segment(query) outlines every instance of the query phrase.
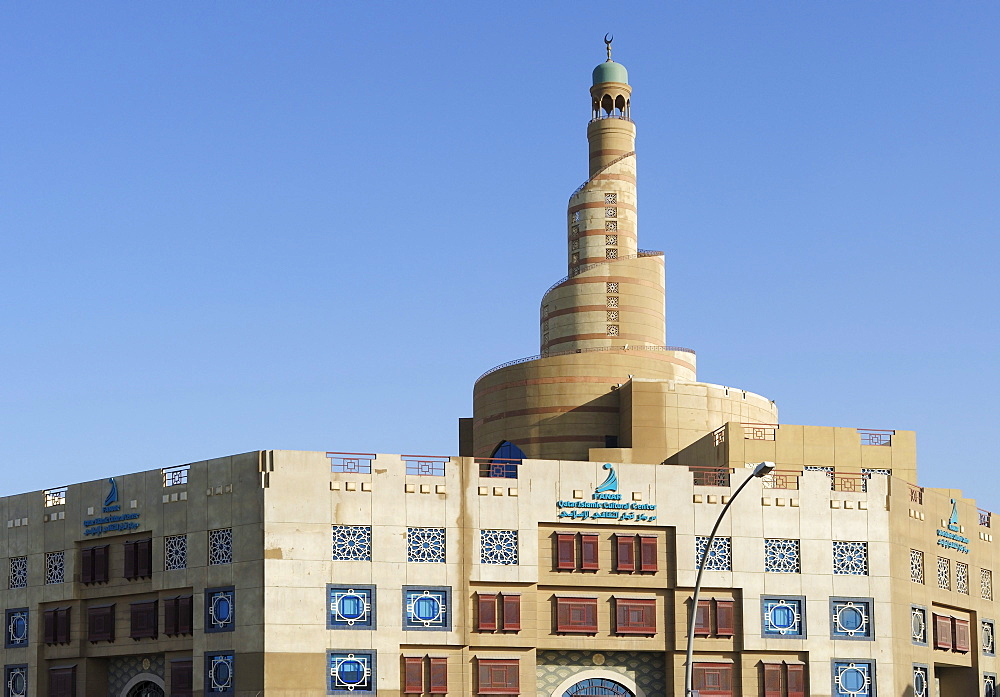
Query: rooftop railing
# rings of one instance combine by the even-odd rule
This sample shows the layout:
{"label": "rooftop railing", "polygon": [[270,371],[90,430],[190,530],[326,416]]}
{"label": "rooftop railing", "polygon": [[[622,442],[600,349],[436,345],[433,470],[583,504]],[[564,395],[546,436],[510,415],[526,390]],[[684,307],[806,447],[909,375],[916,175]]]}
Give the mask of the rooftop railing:
{"label": "rooftop railing", "polygon": [[406,466],[406,474],[418,476],[445,476],[445,466],[451,459],[446,456],[433,456],[401,455],[401,458],[404,462]]}
{"label": "rooftop railing", "polygon": [[983,509],[978,509],[979,519],[979,525],[987,528],[991,527],[991,519],[992,515],[991,512]]}
{"label": "rooftop railing", "polygon": [[708,467],[690,466],[693,478],[694,486],[730,487],[731,472],[728,467]]}
{"label": "rooftop railing", "polygon": [[638,249],[636,254],[623,255],[619,256],[614,259],[609,259],[580,266],[574,268],[571,274],[565,276],[554,283],[543,293],[543,297],[551,291],[566,282],[570,279],[583,273],[603,265],[620,261],[645,257],[660,256],[664,255],[664,251]]}
{"label": "rooftop railing", "polygon": [[166,468],[161,469],[163,487],[177,486],[187,484],[190,465],[184,465]]}
{"label": "rooftop railing", "polygon": [[694,350],[689,348],[673,346],[634,346],[626,344],[622,346],[592,347],[563,351],[548,351],[544,353],[512,360],[493,367],[477,377],[476,382],[495,372],[511,366],[529,362],[543,358],[581,353],[617,351],[645,351],[668,352],[681,352],[695,354]]}
{"label": "rooftop railing", "polygon": [[744,433],[744,440],[753,440],[774,441],[776,438],[776,434],[779,424],[745,423],[741,423]]}
{"label": "rooftop railing", "polygon": [[331,472],[338,473],[367,474],[371,474],[371,464],[376,458],[376,454],[370,453],[357,453],[327,452],[325,456],[331,460]]}
{"label": "rooftop railing", "polygon": [[44,491],[44,507],[50,507],[64,505],[66,502],[66,496],[68,487],[64,486],[57,488],[49,489]]}
{"label": "rooftop railing", "polygon": [[518,478],[518,468],[522,461],[519,459],[497,458],[476,458],[474,461],[478,466],[480,478],[490,478],[513,479]]}
{"label": "rooftop railing", "polygon": [[895,433],[895,430],[866,429],[858,428],[856,429],[860,436],[862,445],[883,446],[891,446],[892,437]]}

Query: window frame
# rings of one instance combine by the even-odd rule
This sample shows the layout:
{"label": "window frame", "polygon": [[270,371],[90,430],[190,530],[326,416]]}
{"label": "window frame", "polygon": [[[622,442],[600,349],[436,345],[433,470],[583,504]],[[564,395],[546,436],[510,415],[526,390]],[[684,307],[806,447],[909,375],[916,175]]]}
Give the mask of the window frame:
{"label": "window frame", "polygon": [[[157,599],[129,603],[130,625],[129,638],[136,640],[145,638],[158,639],[158,620],[159,608]],[[151,620],[146,627],[143,622],[144,612],[148,614],[144,615]]]}
{"label": "window frame", "polygon": [[[808,638],[806,615],[806,609],[807,605],[805,596],[783,595],[765,595],[760,598],[761,637],[768,639],[782,639],[803,640]],[[797,603],[797,610],[799,617],[799,623],[798,632],[782,634],[778,632],[767,632],[766,627],[766,608],[768,603],[779,603],[783,601],[789,603],[793,602]]]}
{"label": "window frame", "polygon": [[[325,674],[326,694],[349,695],[375,695],[377,682],[377,651],[373,649],[330,649],[326,651]],[[370,672],[369,685],[368,689],[336,689],[331,686],[332,674],[330,665],[333,655],[354,654],[367,657]]]}
{"label": "window frame", "polygon": [[[692,672],[692,685],[701,697],[733,697],[733,688],[735,676],[735,663],[730,663],[703,661],[693,663]],[[714,670],[719,672],[720,676],[727,675],[728,681],[728,689],[721,683],[718,690],[706,688],[704,684],[705,670]]]}
{"label": "window frame", "polygon": [[[375,630],[377,626],[376,621],[376,586],[372,585],[332,583],[326,585],[326,629],[331,630]],[[364,591],[368,593],[368,601],[369,607],[367,617],[364,621],[356,620],[351,624],[345,623],[335,623],[332,610],[332,593],[341,591],[346,592],[351,591]]]}
{"label": "window frame", "polygon": [[[830,639],[838,641],[874,641],[876,628],[874,615],[875,607],[874,599],[869,597],[846,597],[834,596],[829,598]],[[866,628],[864,634],[855,633],[854,635],[836,633],[836,605],[850,603],[866,606]]]}
{"label": "window frame", "polygon": [[[92,644],[106,641],[114,644],[115,638],[116,613],[115,603],[109,604],[93,605],[87,606],[87,641]],[[104,629],[100,630],[103,623]]]}
{"label": "window frame", "polygon": [[[31,615],[30,608],[25,607],[23,608],[8,608],[5,610],[4,637],[4,649],[12,649],[23,648],[30,645],[31,623]],[[12,618],[23,612],[25,624],[26,635],[23,641],[13,641],[11,635],[11,626]]]}
{"label": "window frame", "polygon": [[[407,631],[451,631],[453,624],[453,617],[454,613],[452,587],[446,586],[403,585],[402,590],[402,630]],[[411,593],[422,593],[433,594],[442,594],[444,599],[442,612],[444,616],[443,622],[433,625],[423,624],[422,620],[411,618],[409,611],[410,602],[407,597]]]}
{"label": "window frame", "polygon": [[[476,690],[477,694],[520,694],[520,661],[516,659],[489,658],[477,657],[476,662]],[[505,668],[503,685],[495,685],[491,675],[489,680],[484,686],[484,669],[490,671],[495,668]],[[514,679],[510,680],[512,670]]]}
{"label": "window frame", "polygon": [[[555,617],[555,633],[562,634],[586,634],[593,635],[597,634],[599,629],[598,608],[598,598],[594,596],[583,597],[577,596],[565,596],[555,595],[554,599]],[[572,621],[572,612],[583,610],[586,619],[593,620],[587,623]]]}
{"label": "window frame", "polygon": [[831,658],[831,696],[838,697],[845,693],[838,693],[837,686],[837,665],[842,664],[868,665],[868,676],[870,688],[867,695],[861,697],[876,697],[877,673],[877,662],[875,658]]}
{"label": "window frame", "polygon": [[[235,586],[226,586],[220,587],[205,588],[203,596],[204,613],[203,624],[203,631],[206,633],[212,633],[231,632],[235,631],[235,616],[236,612],[235,591]],[[217,595],[224,595],[228,593],[230,604],[230,610],[232,617],[228,624],[223,626],[216,626],[212,618],[212,598]]]}
{"label": "window frame", "polygon": [[[622,635],[642,635],[651,636],[657,634],[657,603],[656,598],[626,598],[614,597],[615,634]],[[632,623],[631,612],[637,609],[641,610],[642,622]],[[622,622],[623,612],[625,616],[625,623]]]}

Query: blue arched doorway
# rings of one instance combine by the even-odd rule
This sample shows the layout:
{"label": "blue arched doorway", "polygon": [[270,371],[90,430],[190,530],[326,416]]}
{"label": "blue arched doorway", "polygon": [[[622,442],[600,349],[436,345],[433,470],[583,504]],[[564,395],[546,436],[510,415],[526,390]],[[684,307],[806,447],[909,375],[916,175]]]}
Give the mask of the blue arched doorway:
{"label": "blue arched doorway", "polygon": [[490,457],[492,461],[488,465],[489,469],[488,476],[494,478],[517,478],[517,467],[526,456],[524,452],[515,444],[505,440],[497,445]]}
{"label": "blue arched doorway", "polygon": [[635,697],[634,693],[629,689],[623,685],[615,681],[603,678],[590,678],[578,682],[564,692],[562,697],[591,697],[596,696]]}

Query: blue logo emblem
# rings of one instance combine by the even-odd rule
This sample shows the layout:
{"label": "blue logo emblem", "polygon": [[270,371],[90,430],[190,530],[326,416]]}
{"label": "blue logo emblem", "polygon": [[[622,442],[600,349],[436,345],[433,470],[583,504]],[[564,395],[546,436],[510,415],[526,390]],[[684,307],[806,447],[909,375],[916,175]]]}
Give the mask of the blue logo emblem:
{"label": "blue logo emblem", "polygon": [[618,493],[618,481],[614,466],[610,463],[606,463],[602,468],[610,471],[603,483],[600,484],[595,490],[595,494],[606,492]]}
{"label": "blue logo emblem", "polygon": [[110,488],[104,502],[104,506],[108,507],[118,502],[118,494],[117,485],[113,477],[108,480],[110,484]]}
{"label": "blue logo emblem", "polygon": [[960,527],[958,522],[957,503],[955,499],[951,499],[952,508],[952,512],[947,525],[948,529],[954,532],[960,532]]}

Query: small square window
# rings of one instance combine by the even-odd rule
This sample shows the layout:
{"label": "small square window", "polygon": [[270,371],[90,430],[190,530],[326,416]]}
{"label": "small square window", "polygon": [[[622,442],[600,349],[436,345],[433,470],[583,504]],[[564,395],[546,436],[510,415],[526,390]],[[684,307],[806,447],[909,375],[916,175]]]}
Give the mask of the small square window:
{"label": "small square window", "polygon": [[206,694],[234,694],[234,654],[230,652],[223,653],[206,653],[204,662],[206,671],[205,690]]}
{"label": "small square window", "polygon": [[617,197],[617,193],[605,193],[605,205],[617,205],[618,201]]}
{"label": "small square window", "polygon": [[617,248],[606,248],[606,259],[618,259],[618,252]]}
{"label": "small square window", "polygon": [[615,233],[615,235],[606,235],[605,240],[606,246],[618,246],[618,237]]}
{"label": "small square window", "polygon": [[606,282],[606,293],[611,294],[615,294],[619,293],[619,286],[618,282]]}
{"label": "small square window", "polygon": [[618,310],[607,310],[607,322],[617,322],[619,319],[619,314]]}
{"label": "small square window", "polygon": [[784,539],[765,539],[765,571],[776,573],[800,573],[800,541]]}
{"label": "small square window", "polygon": [[29,642],[29,612],[28,608],[6,609],[5,624],[6,628],[4,644],[6,648],[14,648],[27,646]]}
{"label": "small square window", "polygon": [[804,612],[805,606],[805,599],[801,596],[773,597],[768,596],[761,599],[762,611],[762,636],[769,638],[787,638],[800,639],[806,637]]}
{"label": "small square window", "polygon": [[696,550],[695,560],[696,568],[700,568],[701,559],[704,555],[706,560],[705,566],[706,570],[732,571],[732,541],[730,537],[717,537],[713,540],[711,548],[706,552],[709,536],[696,536]]}
{"label": "small square window", "polygon": [[231,528],[209,530],[209,565],[219,565],[232,563],[233,559],[233,532]]}
{"label": "small square window", "polygon": [[616,324],[608,324],[607,327],[607,336],[619,336],[619,326]]}
{"label": "small square window", "polygon": [[612,308],[619,308],[619,298],[616,296],[607,296],[607,307]]}
{"label": "small square window", "polygon": [[327,694],[375,694],[375,665],[376,653],[370,650],[365,651],[328,651],[328,667]]}
{"label": "small square window", "polygon": [[833,664],[833,694],[837,697],[874,697],[874,681],[875,661],[836,660]]}
{"label": "small square window", "polygon": [[617,211],[617,207],[605,207],[605,214],[607,218],[616,218],[618,214]]}
{"label": "small square window", "polygon": [[830,602],[831,614],[831,637],[835,639],[860,640],[870,641],[874,640],[874,632],[872,612],[873,602],[872,598],[831,598]]}
{"label": "small square window", "polygon": [[403,629],[408,630],[451,630],[450,587],[429,587],[403,586]]}
{"label": "small square window", "polygon": [[372,561],[372,527],[359,525],[333,525],[332,530],[332,561]]}
{"label": "small square window", "polygon": [[839,575],[868,575],[869,571],[868,562],[868,543],[863,541],[833,541],[833,573]]}
{"label": "small square window", "polygon": [[28,693],[28,667],[25,663],[20,665],[7,665],[4,669],[4,697],[26,697]]}
{"label": "small square window", "polygon": [[211,588],[205,590],[205,632],[229,632],[235,630],[235,591],[233,587]]}
{"label": "small square window", "polygon": [[327,585],[328,600],[327,629],[373,629],[375,625],[375,586],[365,585],[345,586]]}
{"label": "small square window", "polygon": [[481,530],[481,563],[485,564],[508,565],[518,565],[518,530]]}
{"label": "small square window", "polygon": [[407,562],[443,563],[446,561],[446,533],[445,528],[435,528],[411,527],[407,530]]}

